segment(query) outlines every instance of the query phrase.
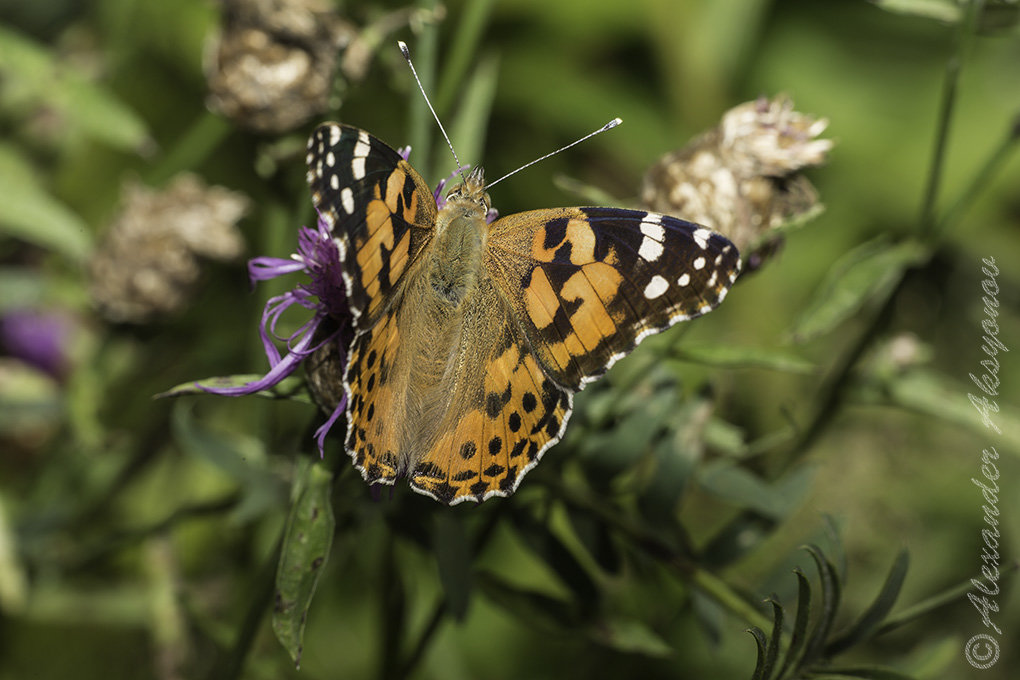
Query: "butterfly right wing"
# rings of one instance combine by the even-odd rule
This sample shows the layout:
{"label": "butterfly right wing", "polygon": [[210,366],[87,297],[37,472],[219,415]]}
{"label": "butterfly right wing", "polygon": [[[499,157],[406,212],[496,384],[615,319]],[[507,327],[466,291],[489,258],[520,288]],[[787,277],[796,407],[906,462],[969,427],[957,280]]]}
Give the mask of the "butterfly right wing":
{"label": "butterfly right wing", "polygon": [[338,123],[327,123],[316,129],[308,141],[307,176],[315,208],[329,227],[340,252],[348,301],[357,328],[363,330],[372,326],[390,301],[390,296],[414,260],[431,239],[435,228],[437,209],[432,193],[417,171],[392,148],[363,130]]}

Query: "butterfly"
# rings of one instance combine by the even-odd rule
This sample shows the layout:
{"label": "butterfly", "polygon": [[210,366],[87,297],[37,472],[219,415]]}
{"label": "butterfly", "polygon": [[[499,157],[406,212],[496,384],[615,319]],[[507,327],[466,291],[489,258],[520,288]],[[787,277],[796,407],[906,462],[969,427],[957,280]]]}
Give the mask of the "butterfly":
{"label": "butterfly", "polygon": [[669,216],[637,210],[597,207],[540,209],[486,221],[491,206],[481,167],[476,167],[451,189],[441,210],[421,175],[395,150],[360,128],[329,122],[316,129],[308,141],[307,176],[315,206],[338,246],[354,329],[343,380],[348,399],[346,449],[367,482],[389,484],[406,477],[414,490],[447,504],[510,495],[547,450],[562,437],[573,406],[573,395],[605,372],[647,336],[706,313],[721,303],[740,270],[738,250],[724,237],[698,225]]}

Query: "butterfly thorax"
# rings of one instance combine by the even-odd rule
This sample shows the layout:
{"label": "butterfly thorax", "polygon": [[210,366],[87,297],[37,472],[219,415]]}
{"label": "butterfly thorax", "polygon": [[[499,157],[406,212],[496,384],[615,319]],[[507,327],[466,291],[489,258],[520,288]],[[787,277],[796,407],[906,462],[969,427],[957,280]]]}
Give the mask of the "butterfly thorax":
{"label": "butterfly thorax", "polygon": [[435,245],[426,264],[429,272],[428,279],[437,295],[453,304],[457,305],[466,298],[477,283],[477,278],[482,269],[481,265],[487,237],[486,218],[490,205],[490,199],[485,191],[482,167],[475,167],[465,180],[448,193],[446,203],[438,214],[436,226]]}

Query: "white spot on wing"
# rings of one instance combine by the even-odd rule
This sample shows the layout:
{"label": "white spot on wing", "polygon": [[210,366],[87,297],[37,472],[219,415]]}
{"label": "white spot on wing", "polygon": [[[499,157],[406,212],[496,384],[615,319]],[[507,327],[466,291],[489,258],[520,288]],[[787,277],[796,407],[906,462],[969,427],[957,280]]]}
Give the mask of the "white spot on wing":
{"label": "white spot on wing", "polygon": [[693,265],[696,270],[700,270],[705,267],[706,261],[704,257],[699,257],[693,261]]}
{"label": "white spot on wing", "polygon": [[365,168],[365,163],[366,159],[363,157],[357,157],[352,160],[351,168],[354,179],[358,180],[363,179],[366,173]]}
{"label": "white spot on wing", "polygon": [[707,248],[708,239],[711,235],[711,230],[700,228],[694,231],[692,235],[698,246],[703,250]]}
{"label": "white spot on wing", "polygon": [[335,146],[339,142],[341,135],[341,131],[340,126],[334,125],[330,127],[330,145]]}
{"label": "white spot on wing", "polygon": [[363,130],[359,132],[359,138],[354,148],[353,155],[356,158],[363,158],[368,155],[370,148],[370,143],[368,133]]}
{"label": "white spot on wing", "polygon": [[354,204],[353,193],[350,187],[345,187],[341,192],[341,200],[343,208],[348,215],[352,214],[354,210]]}
{"label": "white spot on wing", "polygon": [[652,262],[658,259],[663,252],[663,245],[659,242],[647,236],[645,236],[639,249],[639,256],[647,261]]}
{"label": "white spot on wing", "polygon": [[690,275],[687,273],[682,274],[677,281],[677,284],[682,287],[687,286],[690,282]]}
{"label": "white spot on wing", "polygon": [[333,190],[339,190],[339,177],[335,174],[330,175],[330,185]]}
{"label": "white spot on wing", "polygon": [[644,296],[648,299],[656,299],[666,292],[669,284],[666,279],[659,275],[655,275],[651,280],[644,290]]}

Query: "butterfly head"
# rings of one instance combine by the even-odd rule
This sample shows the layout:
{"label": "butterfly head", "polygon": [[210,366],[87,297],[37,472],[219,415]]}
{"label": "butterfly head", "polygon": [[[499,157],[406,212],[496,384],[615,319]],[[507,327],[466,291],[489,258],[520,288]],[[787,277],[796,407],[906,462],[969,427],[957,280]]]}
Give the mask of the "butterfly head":
{"label": "butterfly head", "polygon": [[452,188],[448,193],[446,199],[446,207],[453,207],[468,213],[474,213],[477,209],[483,217],[488,213],[491,207],[491,199],[485,190],[484,169],[480,166],[475,166],[463,181]]}

